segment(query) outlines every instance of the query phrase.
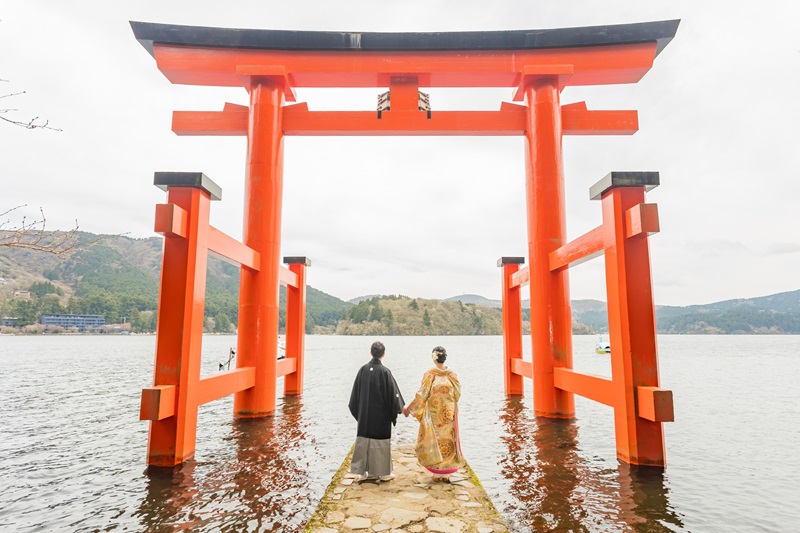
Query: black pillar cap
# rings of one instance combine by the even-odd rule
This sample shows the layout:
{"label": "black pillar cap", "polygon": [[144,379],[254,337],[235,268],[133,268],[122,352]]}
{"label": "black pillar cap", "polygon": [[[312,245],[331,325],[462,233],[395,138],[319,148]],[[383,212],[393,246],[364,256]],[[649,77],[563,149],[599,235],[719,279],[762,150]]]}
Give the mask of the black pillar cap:
{"label": "black pillar cap", "polygon": [[649,191],[656,187],[660,184],[659,176],[659,172],[649,171],[612,171],[592,186],[590,187],[589,194],[591,200],[598,200],[608,191],[614,188],[621,187],[645,187],[645,191]]}
{"label": "black pillar cap", "polygon": [[221,200],[222,193],[222,189],[206,175],[201,172],[154,172],[154,185],[165,191],[172,187],[187,187],[198,188],[208,193],[212,200]]}
{"label": "black pillar cap", "polygon": [[310,259],[304,256],[291,256],[282,258],[285,264],[303,264],[306,266],[311,266],[311,263]]}
{"label": "black pillar cap", "polygon": [[525,260],[524,257],[501,257],[497,262],[497,266],[500,267],[507,264],[524,264]]}

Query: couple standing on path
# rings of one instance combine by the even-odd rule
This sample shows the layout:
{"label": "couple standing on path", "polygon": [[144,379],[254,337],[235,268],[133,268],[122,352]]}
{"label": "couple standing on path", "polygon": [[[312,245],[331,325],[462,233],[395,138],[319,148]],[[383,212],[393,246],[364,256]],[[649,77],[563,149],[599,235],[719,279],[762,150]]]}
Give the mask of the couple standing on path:
{"label": "couple standing on path", "polygon": [[357,437],[352,458],[350,472],[359,475],[359,482],[368,479],[387,481],[394,478],[391,455],[391,425],[396,425],[397,415],[414,416],[420,424],[415,450],[418,461],[437,479],[446,480],[465,463],[460,447],[458,428],[458,401],[460,397],[460,384],[455,373],[444,365],[447,355],[443,347],[437,346],[431,354],[435,366],[424,373],[421,385],[413,401],[407,407],[391,371],[381,363],[385,353],[385,346],[380,342],[374,342],[371,347],[372,359],[359,370],[354,383],[349,403],[350,412],[358,422]]}

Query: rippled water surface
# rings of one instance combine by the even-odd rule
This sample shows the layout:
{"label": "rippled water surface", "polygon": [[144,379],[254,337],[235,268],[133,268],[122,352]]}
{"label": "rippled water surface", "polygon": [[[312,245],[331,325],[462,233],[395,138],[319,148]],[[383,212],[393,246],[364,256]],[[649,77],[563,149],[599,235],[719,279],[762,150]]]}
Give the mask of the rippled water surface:
{"label": "rippled water surface", "polygon": [[[276,415],[262,420],[234,421],[231,397],[200,407],[196,457],[173,471],[148,471],[145,466],[148,423],[138,421],[140,389],[152,384],[155,337],[1,337],[0,342],[0,412],[3,422],[0,455],[0,531],[301,531],[353,442],[356,428],[346,406],[357,367],[369,360],[371,338],[315,336],[307,337],[306,391],[301,397],[279,397]],[[464,391],[460,406],[463,452],[514,531],[797,531],[800,526],[800,336],[660,336],[659,347],[662,386],[674,390],[676,422],[665,425],[668,465],[667,470],[634,468],[616,461],[611,408],[577,397],[575,421],[553,421],[532,417],[530,382],[524,398],[506,399],[502,393],[501,337],[386,337],[386,365],[393,371],[408,402],[413,397],[434,345],[443,344],[451,355],[447,363],[459,373]],[[595,336],[574,338],[575,368],[590,373],[609,375],[608,357],[594,354]],[[237,339],[230,336],[204,337],[204,374],[213,374]],[[401,418],[394,434],[397,443],[412,443],[417,432],[414,420]]]}

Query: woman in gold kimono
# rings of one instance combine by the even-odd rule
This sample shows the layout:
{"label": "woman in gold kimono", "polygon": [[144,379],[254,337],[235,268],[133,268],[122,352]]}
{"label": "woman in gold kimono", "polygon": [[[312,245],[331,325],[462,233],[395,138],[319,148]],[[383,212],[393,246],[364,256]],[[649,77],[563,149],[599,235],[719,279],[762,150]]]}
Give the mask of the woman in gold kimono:
{"label": "woman in gold kimono", "polygon": [[458,402],[461,393],[460,384],[456,373],[446,367],[444,363],[447,357],[446,349],[438,345],[431,354],[435,366],[424,373],[421,386],[414,399],[402,412],[406,416],[413,415],[420,423],[415,451],[420,464],[430,471],[435,480],[448,480],[450,475],[456,472],[465,462],[460,447],[458,424]]}

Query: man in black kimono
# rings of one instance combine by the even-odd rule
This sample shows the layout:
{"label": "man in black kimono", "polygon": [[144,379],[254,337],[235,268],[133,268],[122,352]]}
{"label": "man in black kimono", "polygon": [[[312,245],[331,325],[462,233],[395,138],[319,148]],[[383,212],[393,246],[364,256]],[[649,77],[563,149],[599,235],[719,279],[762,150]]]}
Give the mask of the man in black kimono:
{"label": "man in black kimono", "polygon": [[361,482],[365,479],[387,481],[392,479],[391,438],[392,425],[396,424],[397,416],[402,412],[404,401],[397,384],[391,372],[381,361],[385,352],[385,346],[380,342],[374,342],[371,347],[372,360],[361,367],[355,379],[349,403],[350,412],[358,422],[356,440],[351,465],[350,472],[358,475]]}

